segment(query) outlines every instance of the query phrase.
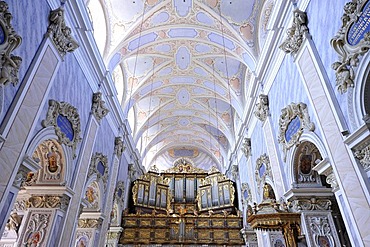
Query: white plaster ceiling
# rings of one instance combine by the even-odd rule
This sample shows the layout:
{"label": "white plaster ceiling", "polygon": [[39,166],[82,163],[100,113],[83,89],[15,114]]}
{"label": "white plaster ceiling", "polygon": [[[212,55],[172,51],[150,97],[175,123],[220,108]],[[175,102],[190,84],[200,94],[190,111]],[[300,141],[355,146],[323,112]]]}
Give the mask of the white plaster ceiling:
{"label": "white plaster ceiling", "polygon": [[154,164],[161,170],[168,169],[178,157],[190,157],[199,168],[208,169],[215,164],[222,171],[228,164],[230,153],[235,144],[235,137],[243,115],[246,89],[248,85],[248,76],[255,68],[258,58],[259,50],[263,45],[267,30],[267,23],[274,1],[243,0],[91,0],[85,3],[90,11],[94,29],[95,39],[109,70],[112,72],[124,112],[127,116],[133,132],[133,138],[142,156],[143,164],[147,169]]}

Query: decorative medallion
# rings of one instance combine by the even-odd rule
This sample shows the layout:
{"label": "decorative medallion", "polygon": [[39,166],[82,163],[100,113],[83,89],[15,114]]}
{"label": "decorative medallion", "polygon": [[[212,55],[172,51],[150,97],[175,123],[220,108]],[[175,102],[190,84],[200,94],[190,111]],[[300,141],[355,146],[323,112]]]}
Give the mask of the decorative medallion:
{"label": "decorative medallion", "polygon": [[242,183],[241,189],[242,197],[242,202],[243,206],[245,206],[252,202],[252,196],[250,187],[248,183]]}
{"label": "decorative medallion", "polygon": [[313,143],[305,141],[300,144],[295,152],[294,163],[294,169],[295,179],[294,183],[298,184],[301,186],[314,186],[321,185],[321,181],[320,177],[318,173],[312,169],[316,164],[316,160],[322,160],[321,154],[317,148]]}
{"label": "decorative medallion", "polygon": [[99,186],[95,180],[94,182],[93,182],[87,186],[85,193],[85,198],[88,203],[87,208],[88,209],[98,210],[100,209],[99,205],[100,199],[100,193]]}
{"label": "decorative medallion", "polygon": [[22,61],[21,57],[11,54],[14,50],[20,46],[22,39],[14,30],[11,24],[12,14],[8,12],[8,5],[5,1],[0,1],[0,48],[1,52],[0,57],[0,67],[1,71],[0,76],[0,86],[7,85],[11,82],[15,87],[19,80],[18,76],[18,72]]}
{"label": "decorative medallion", "polygon": [[93,94],[92,111],[93,114],[96,118],[99,121],[109,113],[109,112],[108,108],[105,107],[105,103],[102,99],[102,93],[100,92],[98,92]]}
{"label": "decorative medallion", "polygon": [[314,131],[315,127],[314,123],[310,122],[310,118],[308,114],[307,104],[301,103],[296,104],[292,103],[281,110],[281,115],[279,119],[279,131],[278,142],[282,145],[283,149],[284,157],[284,163],[286,160],[287,151],[293,146],[297,143],[304,129],[311,131]]}
{"label": "decorative medallion", "polygon": [[58,136],[59,143],[64,144],[72,148],[73,154],[73,158],[76,158],[76,154],[77,144],[81,141],[80,132],[81,132],[80,125],[80,118],[77,109],[69,104],[65,102],[60,102],[53,100],[49,100],[49,108],[47,114],[46,119],[42,121],[42,127],[54,126],[56,135]]}
{"label": "decorative medallion", "polygon": [[115,140],[114,145],[115,143],[114,148],[114,153],[117,157],[121,157],[121,156],[123,152],[126,148],[123,143],[122,137],[116,137]]}
{"label": "decorative medallion", "polygon": [[354,86],[355,73],[353,69],[359,65],[359,57],[365,54],[370,47],[370,32],[369,21],[368,19],[370,15],[370,1],[365,1],[353,0],[353,1],[346,3],[344,7],[344,13],[341,19],[342,21],[342,25],[337,33],[330,42],[332,46],[338,54],[339,61],[332,64],[332,68],[335,70],[336,78],[336,85],[339,92],[343,93],[347,92],[348,88]]}
{"label": "decorative medallion", "polygon": [[107,156],[106,156],[101,153],[95,153],[91,159],[91,162],[90,167],[88,173],[88,177],[92,176],[90,175],[96,174],[97,178],[97,181],[102,180],[104,185],[104,189],[106,189],[108,177],[108,161]]}
{"label": "decorative medallion", "polygon": [[242,147],[241,149],[247,159],[248,159],[249,156],[251,156],[251,139],[249,138],[244,138],[243,140]]}
{"label": "decorative medallion", "polygon": [[50,139],[46,140],[39,145],[38,146],[33,154],[33,159],[38,161],[38,162],[42,167],[38,172],[39,176],[38,179],[38,183],[53,183],[60,184],[64,182],[64,172],[65,166],[64,168],[65,163],[63,151],[61,145],[55,140]]}
{"label": "decorative medallion", "polygon": [[118,204],[122,207],[123,207],[124,197],[125,190],[124,181],[118,181],[116,186],[115,193],[114,197]]}
{"label": "decorative medallion", "polygon": [[279,47],[281,49],[286,53],[288,53],[295,54],[300,48],[303,42],[305,32],[306,33],[308,33],[308,29],[307,24],[308,22],[306,13],[301,11],[297,9],[296,8],[293,12],[293,22],[292,27],[287,29],[287,37],[285,40]]}
{"label": "decorative medallion", "polygon": [[259,97],[259,103],[256,104],[256,109],[254,113],[257,118],[262,122],[266,120],[267,116],[269,116],[269,105],[268,96],[263,94],[260,94]]}
{"label": "decorative medallion", "polygon": [[70,28],[65,24],[64,13],[64,8],[62,5],[61,7],[52,11],[51,12],[49,16],[49,21],[50,23],[47,32],[49,36],[52,40],[61,55],[63,56],[68,52],[73,52],[76,48],[80,47],[79,46],[77,42],[71,35],[71,28]]}
{"label": "decorative medallion", "polygon": [[259,190],[258,190],[259,192],[263,184],[265,184],[266,178],[268,177],[272,180],[273,180],[270,162],[269,159],[269,157],[265,154],[263,154],[256,160],[255,177]]}

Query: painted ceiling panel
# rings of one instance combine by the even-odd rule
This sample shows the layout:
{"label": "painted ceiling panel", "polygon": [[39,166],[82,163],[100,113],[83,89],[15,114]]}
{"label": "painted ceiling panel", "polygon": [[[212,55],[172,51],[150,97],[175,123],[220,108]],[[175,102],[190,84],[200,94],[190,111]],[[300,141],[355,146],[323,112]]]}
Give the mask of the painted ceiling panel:
{"label": "painted ceiling panel", "polygon": [[[161,171],[170,168],[175,160],[180,157],[187,157],[193,160],[195,165],[207,170],[215,164],[222,172],[227,169],[229,157],[235,143],[236,127],[240,125],[240,118],[244,112],[245,89],[249,84],[246,75],[255,69],[255,65],[258,58],[258,50],[255,44],[258,42],[257,28],[266,30],[269,14],[272,10],[273,0],[263,6],[264,1],[254,0],[117,0],[104,0],[100,6],[92,0],[89,5],[93,19],[106,21],[94,25],[95,35],[100,35],[99,31],[107,32],[107,42],[100,41],[100,49],[109,69],[114,71],[113,75],[124,112],[128,117],[136,144],[141,153],[144,167],[148,169],[155,164]],[[260,17],[259,13],[263,8],[264,14]],[[262,24],[255,22],[260,19]],[[266,31],[261,36],[266,37]]]}

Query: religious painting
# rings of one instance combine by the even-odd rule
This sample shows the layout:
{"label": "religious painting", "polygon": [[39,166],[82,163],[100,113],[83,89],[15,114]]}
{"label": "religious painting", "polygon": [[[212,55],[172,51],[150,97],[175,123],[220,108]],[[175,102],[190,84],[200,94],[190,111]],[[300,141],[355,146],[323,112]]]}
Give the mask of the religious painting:
{"label": "religious painting", "polygon": [[97,183],[96,182],[92,182],[86,189],[85,194],[85,198],[89,204],[87,208],[96,209],[99,207],[99,187]]}
{"label": "religious painting", "polygon": [[311,171],[312,155],[301,155],[300,160],[300,172],[306,175],[310,173]]}
{"label": "religious painting", "polygon": [[285,247],[285,246],[282,240],[280,239],[279,239],[275,241],[274,246],[275,247]]}

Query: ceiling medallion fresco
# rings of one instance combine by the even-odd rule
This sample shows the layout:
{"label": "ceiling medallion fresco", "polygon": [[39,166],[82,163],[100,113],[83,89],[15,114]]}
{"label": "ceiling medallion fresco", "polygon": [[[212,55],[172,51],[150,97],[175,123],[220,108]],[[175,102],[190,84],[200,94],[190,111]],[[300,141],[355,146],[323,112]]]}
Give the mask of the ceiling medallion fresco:
{"label": "ceiling medallion fresco", "polygon": [[[235,144],[235,134],[240,126],[245,105],[244,92],[248,84],[247,78],[255,68],[258,57],[258,31],[261,27],[266,31],[269,17],[273,7],[273,1],[215,0],[108,0],[103,3],[96,0],[90,0],[87,4],[91,14],[95,32],[99,34],[97,44],[109,69],[113,75],[124,112],[127,116],[133,132],[133,137],[142,156],[143,164],[147,169],[155,164],[160,170],[169,169],[182,152],[185,157],[191,157],[195,163],[203,169],[210,169],[213,165],[223,172],[227,169],[229,156]],[[108,33],[104,40],[100,33]]]}

